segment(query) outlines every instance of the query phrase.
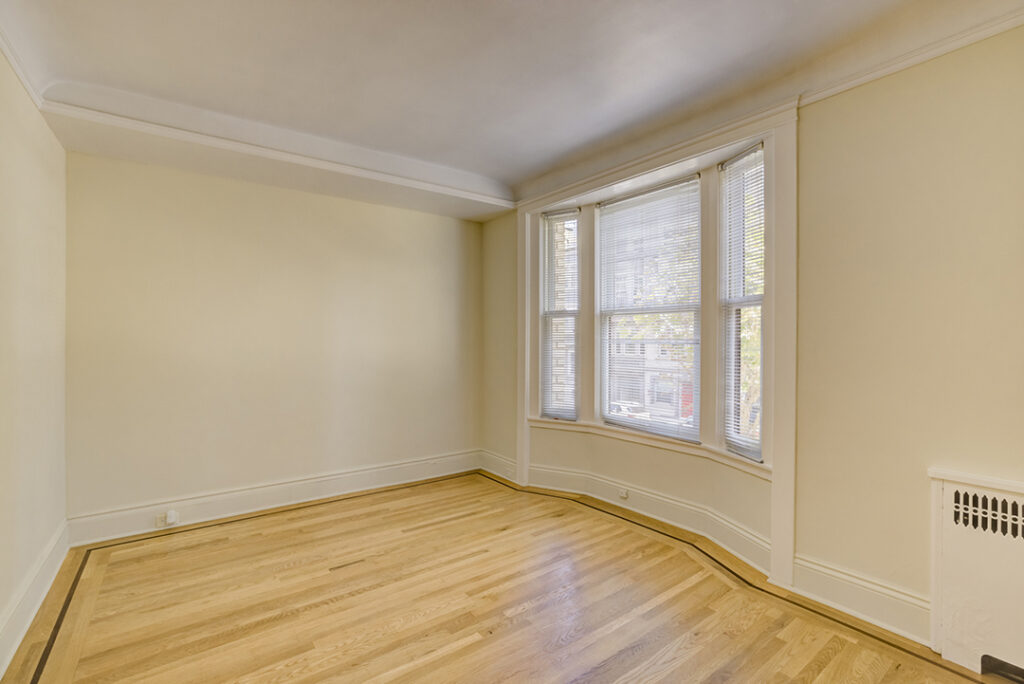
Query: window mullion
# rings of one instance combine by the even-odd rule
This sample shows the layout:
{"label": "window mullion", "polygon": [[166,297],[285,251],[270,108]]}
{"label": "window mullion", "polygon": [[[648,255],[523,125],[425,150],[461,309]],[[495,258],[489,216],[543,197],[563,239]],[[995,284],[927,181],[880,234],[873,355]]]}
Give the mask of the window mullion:
{"label": "window mullion", "polygon": [[541,415],[543,382],[541,363],[544,323],[544,269],[543,254],[544,230],[542,214],[532,213],[527,216],[526,240],[528,291],[526,296],[527,320],[539,326],[526,338],[528,347],[524,368],[532,388],[526,398],[528,415],[532,417]]}
{"label": "window mullion", "polygon": [[701,269],[700,366],[700,442],[721,449],[724,445],[720,427],[722,423],[721,411],[722,381],[721,356],[719,352],[720,316],[719,301],[719,216],[720,178],[718,173],[710,172],[702,174],[701,193],[702,216],[701,235]]}
{"label": "window mullion", "polygon": [[763,305],[764,294],[756,294],[754,295],[748,295],[740,297],[727,297],[721,300],[722,306],[733,306],[738,307]]}
{"label": "window mullion", "polygon": [[625,307],[607,310],[606,313],[613,313],[617,315],[642,314],[675,313],[700,313],[702,309],[702,305],[666,305],[662,306],[640,307]]}
{"label": "window mullion", "polygon": [[579,216],[578,242],[579,284],[579,306],[581,312],[587,312],[577,318],[577,401],[579,420],[593,422],[599,414],[597,407],[600,383],[597,381],[599,348],[598,344],[599,330],[596,314],[595,205],[589,205],[581,208]]}

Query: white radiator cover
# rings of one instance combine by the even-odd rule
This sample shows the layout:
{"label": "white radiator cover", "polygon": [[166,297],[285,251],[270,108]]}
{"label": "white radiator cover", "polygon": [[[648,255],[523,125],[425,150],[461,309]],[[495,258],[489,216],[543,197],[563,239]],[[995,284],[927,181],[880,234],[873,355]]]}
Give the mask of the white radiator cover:
{"label": "white radiator cover", "polygon": [[939,469],[930,469],[929,474],[932,479],[933,558],[932,577],[932,647],[946,658],[977,672],[981,672],[981,657],[987,655],[1018,667],[1024,667],[1024,483],[970,475]]}

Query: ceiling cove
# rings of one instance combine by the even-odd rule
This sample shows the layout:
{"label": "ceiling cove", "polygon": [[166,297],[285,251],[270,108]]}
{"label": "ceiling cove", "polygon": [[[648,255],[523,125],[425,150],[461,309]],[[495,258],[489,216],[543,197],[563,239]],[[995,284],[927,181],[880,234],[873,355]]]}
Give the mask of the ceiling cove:
{"label": "ceiling cove", "polygon": [[130,0],[6,0],[0,4],[0,47],[62,144],[70,150],[129,159],[476,220],[504,213],[518,202],[801,96],[808,102],[1024,23],[1024,0],[774,0],[725,0],[713,4],[698,0],[380,0],[296,0],[183,0],[177,3],[137,3]]}

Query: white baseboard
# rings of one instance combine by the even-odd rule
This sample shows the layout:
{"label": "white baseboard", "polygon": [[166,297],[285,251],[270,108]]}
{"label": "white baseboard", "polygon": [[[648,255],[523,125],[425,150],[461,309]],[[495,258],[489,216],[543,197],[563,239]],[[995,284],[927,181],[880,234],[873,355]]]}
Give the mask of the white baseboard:
{"label": "white baseboard", "polygon": [[794,562],[794,587],[789,587],[792,591],[930,647],[930,602],[929,598],[807,556],[797,555]]}
{"label": "white baseboard", "polygon": [[[710,507],[642,488],[632,484],[582,471],[548,466],[531,465],[529,482],[533,485],[586,494],[703,535],[766,574],[770,563],[770,540],[747,527],[722,515]],[[787,589],[925,645],[930,645],[930,600],[926,597],[824,562],[820,560],[798,555],[794,561],[794,586]],[[629,499],[625,502],[618,498],[618,490],[629,489]]]}
{"label": "white baseboard", "polygon": [[516,464],[514,459],[508,458],[495,452],[481,449],[479,452],[479,467],[486,471],[509,480],[515,480]]}
{"label": "white baseboard", "polygon": [[[530,484],[538,486],[591,495],[597,498],[705,536],[754,567],[766,573],[770,563],[770,541],[762,535],[706,506],[654,491],[632,484],[582,471],[548,466],[531,465],[530,470]],[[620,489],[629,489],[629,499],[625,502],[617,496]]]}
{"label": "white baseboard", "polygon": [[360,467],[322,475],[202,494],[177,499],[148,502],[134,506],[69,517],[69,538],[72,546],[101,541],[156,530],[156,516],[172,508],[179,513],[179,525],[200,522],[369,489],[453,474],[480,467],[481,452],[474,449],[384,464]]}
{"label": "white baseboard", "polygon": [[69,550],[68,527],[65,520],[59,527],[48,542],[8,603],[0,614],[0,677],[4,673],[26,633],[51,586]]}

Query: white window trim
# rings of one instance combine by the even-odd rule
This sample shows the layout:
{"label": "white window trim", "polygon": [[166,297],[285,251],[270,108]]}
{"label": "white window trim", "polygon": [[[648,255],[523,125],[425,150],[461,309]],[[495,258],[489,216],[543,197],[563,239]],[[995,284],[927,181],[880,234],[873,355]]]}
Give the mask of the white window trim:
{"label": "white window trim", "polygon": [[[771,478],[771,582],[783,586],[792,586],[795,506],[796,344],[796,234],[797,211],[796,102],[791,102],[764,113],[722,127],[690,141],[657,152],[540,197],[520,202],[518,209],[518,286],[517,481],[529,483],[530,426],[592,432],[619,438],[630,436],[643,443],[717,461]],[[722,378],[717,325],[702,325],[701,377],[719,379],[701,387],[701,444],[690,444],[600,422],[600,373],[595,358],[598,328],[594,294],[595,264],[581,257],[578,368],[578,418],[576,422],[541,419],[539,409],[539,305],[538,234],[541,212],[589,204],[684,176],[714,165],[760,139],[765,145],[766,244],[763,331],[763,362],[762,464],[725,450],[718,420]],[[701,262],[717,266],[703,271],[701,289],[710,287],[714,296],[702,296],[702,308],[704,321],[718,321],[718,227],[704,225]],[[585,207],[580,216],[580,237],[592,241],[594,214]],[[701,196],[704,206],[718,207],[718,197]],[[717,193],[717,183],[702,183],[702,193]],[[594,245],[580,246],[581,254],[595,254]],[[717,211],[706,212],[704,221],[717,220]]]}
{"label": "white window trim", "polygon": [[541,417],[528,419],[528,427],[600,435],[626,442],[634,443],[710,460],[769,482],[773,480],[773,471],[769,466],[705,445],[637,430],[611,423],[587,421],[567,421]]}

